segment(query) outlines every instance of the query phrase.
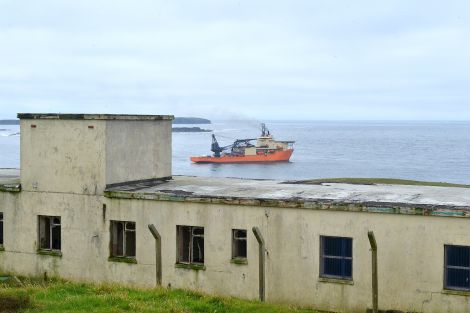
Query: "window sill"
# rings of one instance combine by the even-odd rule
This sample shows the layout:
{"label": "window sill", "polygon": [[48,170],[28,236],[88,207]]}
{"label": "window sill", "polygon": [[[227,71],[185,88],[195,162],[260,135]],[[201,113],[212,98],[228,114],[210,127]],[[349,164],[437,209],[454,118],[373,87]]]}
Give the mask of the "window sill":
{"label": "window sill", "polygon": [[109,257],[108,260],[110,262],[116,262],[132,264],[137,264],[137,262],[136,258],[132,257]]}
{"label": "window sill", "polygon": [[248,262],[247,258],[232,258],[230,261],[231,263],[239,265],[247,265],[248,263]]}
{"label": "window sill", "polygon": [[465,290],[447,289],[443,289],[441,293],[444,294],[453,295],[466,296],[470,296],[470,290]]}
{"label": "window sill", "polygon": [[58,250],[39,250],[38,249],[37,254],[42,255],[53,256],[58,257],[62,257],[62,252]]}
{"label": "window sill", "polygon": [[331,283],[341,284],[348,285],[354,285],[354,281],[353,280],[337,278],[319,277],[318,281],[320,282]]}
{"label": "window sill", "polygon": [[192,264],[180,263],[176,263],[175,266],[177,268],[189,269],[196,270],[206,270],[206,268],[204,264]]}

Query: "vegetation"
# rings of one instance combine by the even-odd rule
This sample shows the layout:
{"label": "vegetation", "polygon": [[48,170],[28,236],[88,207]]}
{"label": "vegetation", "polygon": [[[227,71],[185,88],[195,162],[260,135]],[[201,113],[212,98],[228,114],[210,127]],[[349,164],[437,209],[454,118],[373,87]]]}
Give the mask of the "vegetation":
{"label": "vegetation", "polygon": [[177,117],[173,120],[173,124],[211,124],[211,121],[207,119],[194,117]]}
{"label": "vegetation", "polygon": [[212,132],[212,130],[204,129],[203,129],[199,127],[173,127],[172,130],[174,132]]}
{"label": "vegetation", "polygon": [[399,179],[385,178],[329,178],[327,179],[318,179],[297,181],[294,183],[305,184],[313,184],[336,183],[356,184],[367,185],[387,184],[394,185],[401,185],[424,186],[452,187],[470,188],[470,185],[459,184],[455,184],[442,182],[430,182],[410,180]]}
{"label": "vegetation", "polygon": [[285,306],[266,304],[255,301],[247,301],[238,299],[209,296],[194,292],[176,289],[157,288],[153,289],[142,289],[132,288],[115,285],[96,285],[55,280],[48,281],[27,279],[17,280],[10,279],[9,282],[0,283],[0,313],[7,313],[26,312],[30,313],[37,312],[107,312],[111,313],[126,312],[173,312],[177,313],[210,312],[218,313],[241,312],[245,313],[256,312],[270,312],[287,313],[291,312],[306,313],[316,313],[311,310]]}

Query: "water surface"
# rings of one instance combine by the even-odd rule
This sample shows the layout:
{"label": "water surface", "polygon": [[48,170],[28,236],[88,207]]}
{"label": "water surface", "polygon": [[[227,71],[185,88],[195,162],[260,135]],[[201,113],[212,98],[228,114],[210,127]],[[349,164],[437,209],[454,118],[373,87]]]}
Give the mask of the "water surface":
{"label": "water surface", "polygon": [[[193,164],[188,160],[191,155],[210,155],[211,133],[173,133],[173,174],[178,175],[187,175],[268,179],[298,179],[336,177],[386,177],[470,184],[470,122],[364,122],[272,121],[267,124],[275,138],[282,140],[296,140],[295,150],[290,162],[271,164]],[[232,121],[217,121],[210,125],[196,125],[205,128],[213,129],[221,145],[228,145],[238,138],[256,138],[259,134],[259,126],[251,123]],[[19,126],[2,125],[0,133],[0,168],[19,167],[19,136],[14,134],[19,132]],[[191,127],[195,125],[178,125]]]}

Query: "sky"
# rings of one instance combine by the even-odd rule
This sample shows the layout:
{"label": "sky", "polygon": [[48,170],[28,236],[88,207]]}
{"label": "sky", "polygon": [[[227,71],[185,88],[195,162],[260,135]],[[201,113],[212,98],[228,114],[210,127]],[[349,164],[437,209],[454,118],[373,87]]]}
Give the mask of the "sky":
{"label": "sky", "polygon": [[179,116],[196,116],[214,119],[365,120],[470,120],[470,1],[331,0],[247,1],[217,0],[162,0],[82,0],[78,1],[48,0],[0,0],[0,118],[14,118],[17,112],[172,114]]}

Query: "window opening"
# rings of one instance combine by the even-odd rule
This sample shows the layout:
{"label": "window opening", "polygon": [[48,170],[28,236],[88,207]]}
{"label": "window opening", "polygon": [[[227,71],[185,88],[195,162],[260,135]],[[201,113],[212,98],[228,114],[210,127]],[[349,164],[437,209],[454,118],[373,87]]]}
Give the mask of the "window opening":
{"label": "window opening", "polygon": [[447,289],[466,290],[470,290],[470,247],[466,246],[445,245],[445,270],[444,287]]}
{"label": "window opening", "polygon": [[232,232],[232,259],[246,259],[247,257],[247,232],[246,230],[238,229],[233,229]]}
{"label": "window opening", "polygon": [[0,245],[1,247],[4,243],[3,232],[3,212],[0,212]]}
{"label": "window opening", "polygon": [[352,238],[342,237],[337,237],[321,236],[321,240],[320,247],[321,251],[320,274],[321,277],[344,279],[352,280]]}
{"label": "window opening", "polygon": [[177,258],[177,263],[194,264],[204,264],[204,227],[188,226],[177,226],[177,249],[178,253]]}
{"label": "window opening", "polygon": [[111,221],[111,257],[136,257],[136,227],[135,222],[125,221]]}
{"label": "window opening", "polygon": [[39,216],[39,249],[46,250],[54,250],[61,251],[61,218],[56,216]]}

